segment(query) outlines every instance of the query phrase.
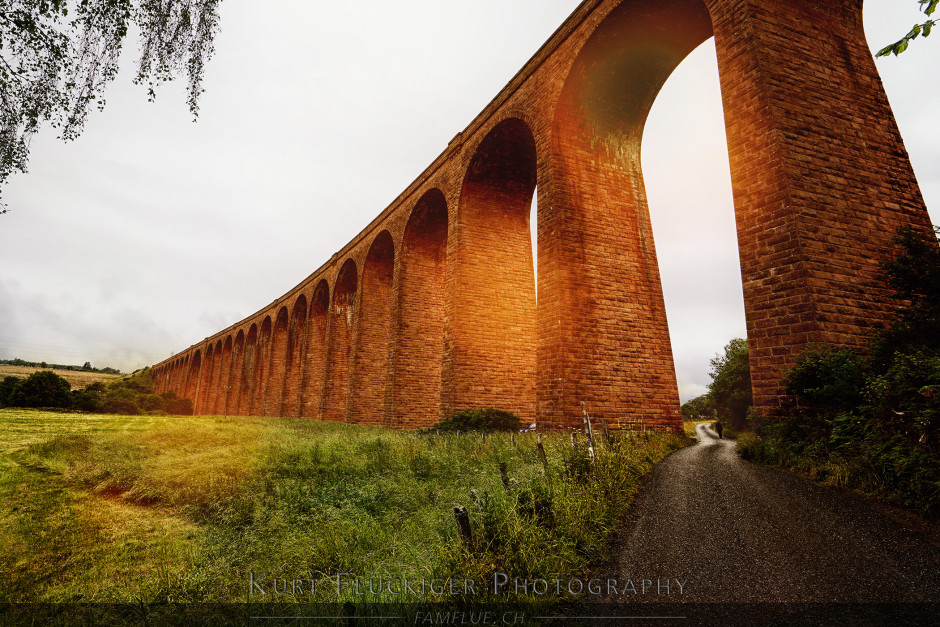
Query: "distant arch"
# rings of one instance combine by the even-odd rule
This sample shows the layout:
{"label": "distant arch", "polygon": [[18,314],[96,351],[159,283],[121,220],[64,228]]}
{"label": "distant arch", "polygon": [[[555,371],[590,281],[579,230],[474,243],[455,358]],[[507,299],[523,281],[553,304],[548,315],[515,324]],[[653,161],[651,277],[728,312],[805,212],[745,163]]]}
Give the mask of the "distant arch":
{"label": "distant arch", "polygon": [[357,269],[354,260],[348,259],[341,268],[334,286],[329,318],[329,329],[328,368],[326,382],[325,405],[323,414],[324,420],[345,421],[349,387],[349,372],[355,319],[358,282]]}
{"label": "distant arch", "polygon": [[289,316],[287,307],[283,306],[278,310],[273,328],[272,335],[268,371],[266,376],[264,410],[263,415],[270,416],[281,416],[280,406],[286,370],[286,362],[287,338],[289,326]]}
{"label": "distant arch", "polygon": [[444,194],[438,189],[431,189],[422,196],[413,209],[405,228],[401,254],[397,345],[394,356],[393,411],[391,426],[402,427],[427,427],[437,421],[441,413],[441,384],[444,342],[444,319],[447,261],[448,208]]}
{"label": "distant arch", "polygon": [[202,373],[202,353],[198,348],[195,352],[188,368],[186,391],[184,396],[196,402],[197,396],[199,389],[200,377]]}
{"label": "distant arch", "polygon": [[301,392],[301,416],[319,418],[323,417],[323,405],[327,358],[327,337],[330,287],[326,279],[320,279],[314,291],[310,302],[309,320],[306,331],[306,352],[303,361]]}
{"label": "distant arch", "polygon": [[218,382],[218,387],[214,406],[213,413],[217,414],[221,413],[227,416],[229,400],[231,389],[231,380],[233,344],[232,336],[229,334],[222,345]]}
{"label": "distant arch", "polygon": [[239,415],[251,415],[253,398],[255,390],[255,386],[258,357],[258,329],[257,324],[253,323],[250,327],[245,340],[243,364],[240,385],[241,392],[239,402]]}
{"label": "distant arch", "polygon": [[211,406],[208,402],[212,392],[212,383],[211,379],[212,373],[215,367],[216,356],[213,343],[209,342],[206,347],[205,352],[205,362],[203,366],[198,385],[198,398],[194,400],[194,413],[201,414],[211,412]]}
{"label": "distant arch", "polygon": [[228,409],[229,412],[236,415],[242,415],[243,398],[245,394],[244,389],[245,370],[246,366],[246,334],[244,329],[239,329],[234,340],[232,350],[232,357],[230,377],[230,386],[231,386]]}
{"label": "distant arch", "polygon": [[392,285],[395,262],[395,249],[391,234],[384,229],[373,241],[367,255],[363,270],[357,340],[357,348],[355,352],[354,383],[356,394],[350,398],[350,422],[379,425],[384,423],[386,395],[389,378],[389,344]]}
{"label": "distant arch", "polygon": [[304,342],[307,313],[307,302],[305,294],[300,294],[294,304],[288,329],[285,362],[285,371],[281,406],[279,415],[286,416],[300,416],[301,356],[305,349]]}
{"label": "distant arch", "polygon": [[269,369],[270,348],[273,324],[270,315],[266,315],[260,325],[256,351],[256,366],[254,376],[252,400],[250,415],[264,416],[269,414],[265,405],[266,397],[267,374]]}

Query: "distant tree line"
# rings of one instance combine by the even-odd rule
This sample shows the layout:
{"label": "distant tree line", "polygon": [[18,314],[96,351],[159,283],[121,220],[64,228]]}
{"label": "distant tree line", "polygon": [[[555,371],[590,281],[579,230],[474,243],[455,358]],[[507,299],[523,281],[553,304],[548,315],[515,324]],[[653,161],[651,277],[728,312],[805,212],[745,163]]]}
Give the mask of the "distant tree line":
{"label": "distant tree line", "polygon": [[31,362],[23,360],[19,358],[15,358],[11,360],[0,360],[0,364],[47,369],[101,373],[106,374],[122,374],[119,370],[110,367],[98,368],[93,367],[90,362],[86,361],[83,366],[72,365],[50,364],[44,361],[40,362]]}
{"label": "distant tree line", "polygon": [[68,381],[49,370],[37,371],[25,378],[8,376],[0,380],[0,407],[41,408],[75,410],[85,412],[133,415],[142,414],[160,414],[193,415],[193,404],[191,399],[178,397],[172,390],[159,395],[154,393],[151,372],[149,367],[109,383],[94,382],[79,390],[71,391]]}

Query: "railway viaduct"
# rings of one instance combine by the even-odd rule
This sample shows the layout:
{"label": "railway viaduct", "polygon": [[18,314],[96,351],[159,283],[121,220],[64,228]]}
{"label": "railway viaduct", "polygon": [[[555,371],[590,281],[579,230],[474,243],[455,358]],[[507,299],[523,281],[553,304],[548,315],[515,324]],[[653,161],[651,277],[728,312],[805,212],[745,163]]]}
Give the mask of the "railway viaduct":
{"label": "railway viaduct", "polygon": [[[688,53],[714,35],[729,151],[755,404],[759,411],[773,414],[782,404],[781,373],[810,344],[860,345],[871,330],[885,324],[895,304],[876,267],[891,252],[891,238],[900,225],[930,230],[929,218],[862,29],[862,0],[585,0],[510,82],[425,171],[364,230],[299,285],[263,309],[152,368],[158,392],[173,390],[194,400],[196,413],[305,417],[407,428],[427,426],[458,409],[483,405],[509,409],[544,428],[562,428],[580,422],[582,400],[598,418],[643,418],[648,425],[675,429],[680,423],[678,391],[640,162],[640,145],[645,119],[662,84]],[[537,188],[537,302],[529,230],[529,207]]]}

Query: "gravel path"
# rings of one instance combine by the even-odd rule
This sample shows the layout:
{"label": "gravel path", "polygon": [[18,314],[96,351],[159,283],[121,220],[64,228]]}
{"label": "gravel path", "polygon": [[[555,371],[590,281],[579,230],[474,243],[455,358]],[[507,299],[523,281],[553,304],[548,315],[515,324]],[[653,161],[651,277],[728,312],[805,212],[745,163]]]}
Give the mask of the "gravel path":
{"label": "gravel path", "polygon": [[[666,603],[799,604],[935,604],[940,602],[940,550],[927,535],[911,530],[878,511],[857,495],[821,486],[798,477],[741,460],[730,440],[719,440],[709,426],[697,426],[698,444],[674,453],[655,468],[634,508],[614,566],[620,574],[637,582],[647,579],[654,583],[647,595],[627,595],[624,600]],[[655,581],[672,580],[668,595],[661,589],[657,595]],[[940,615],[933,614],[933,624],[940,624]],[[685,582],[680,595],[676,581]]]}

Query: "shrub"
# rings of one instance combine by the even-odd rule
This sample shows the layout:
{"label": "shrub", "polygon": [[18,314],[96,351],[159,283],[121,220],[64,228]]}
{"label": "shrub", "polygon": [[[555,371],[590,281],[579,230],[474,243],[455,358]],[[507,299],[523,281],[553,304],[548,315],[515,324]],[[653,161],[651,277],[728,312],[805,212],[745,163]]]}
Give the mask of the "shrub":
{"label": "shrub", "polygon": [[74,408],[82,411],[95,413],[101,411],[104,400],[101,390],[95,389],[91,385],[83,389],[72,393],[72,404]]}
{"label": "shrub", "polygon": [[141,410],[148,411],[160,411],[165,409],[166,402],[163,397],[155,394],[142,394],[138,400],[138,404]]}
{"label": "shrub", "polygon": [[436,424],[431,430],[450,431],[506,431],[518,431],[520,427],[520,419],[513,412],[487,407],[461,410],[447,419]]}
{"label": "shrub", "polygon": [[165,411],[170,414],[177,415],[194,415],[194,407],[192,399],[187,398],[180,398],[172,400],[167,399],[165,406]]}
{"label": "shrub", "polygon": [[116,398],[112,398],[105,401],[102,405],[100,410],[102,413],[131,415],[138,415],[140,412],[136,404],[132,401]]}
{"label": "shrub", "polygon": [[70,384],[63,378],[48,370],[33,373],[14,388],[7,403],[11,406],[20,407],[34,407],[67,408],[71,406]]}
{"label": "shrub", "polygon": [[794,367],[787,371],[784,377],[784,383],[787,394],[795,396],[802,407],[813,412],[829,414],[852,409],[860,404],[868,370],[866,360],[855,350],[836,350],[825,348],[814,348],[803,352]]}
{"label": "shrub", "polygon": [[0,382],[0,408],[8,405],[14,391],[19,385],[21,381],[20,378],[13,376],[6,376]]}

